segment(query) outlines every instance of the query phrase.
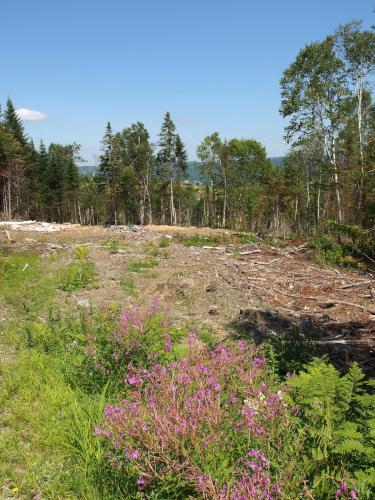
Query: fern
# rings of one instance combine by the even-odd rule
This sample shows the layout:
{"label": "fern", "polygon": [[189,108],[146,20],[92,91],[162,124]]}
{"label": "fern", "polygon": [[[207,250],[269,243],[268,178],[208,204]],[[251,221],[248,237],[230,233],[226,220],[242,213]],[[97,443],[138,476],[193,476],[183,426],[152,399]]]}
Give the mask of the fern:
{"label": "fern", "polygon": [[370,392],[375,384],[371,381],[366,381],[363,373],[357,364],[353,364],[348,373],[342,376],[326,359],[315,359],[300,373],[291,377],[287,383],[290,388],[291,403],[299,408],[304,431],[305,448],[309,457],[307,473],[314,487],[318,498],[323,498],[327,491],[327,484],[338,480],[346,475],[357,480],[357,486],[361,485],[364,494],[363,498],[372,498],[375,486],[375,395]]}

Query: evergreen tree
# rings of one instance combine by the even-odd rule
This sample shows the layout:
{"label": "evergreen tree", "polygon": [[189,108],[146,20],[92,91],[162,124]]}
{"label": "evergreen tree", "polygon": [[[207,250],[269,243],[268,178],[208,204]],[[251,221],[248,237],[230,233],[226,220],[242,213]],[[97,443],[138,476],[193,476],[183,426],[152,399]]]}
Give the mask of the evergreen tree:
{"label": "evergreen tree", "polygon": [[160,178],[164,184],[169,184],[169,201],[170,223],[171,225],[175,225],[177,221],[174,199],[174,179],[176,172],[176,129],[169,112],[166,112],[159,136],[159,141],[158,143],[159,149],[157,157],[157,170]]}
{"label": "evergreen tree", "polygon": [[147,216],[147,223],[152,224],[152,209],[150,191],[149,186],[150,172],[153,160],[152,148],[149,139],[149,133],[145,128],[143,123],[138,122],[133,124],[122,132],[122,136],[124,141],[125,161],[132,168],[136,180],[138,196],[138,207],[139,221],[142,226],[145,222]]}
{"label": "evergreen tree", "polygon": [[22,121],[17,114],[10,98],[9,97],[6,104],[6,108],[4,114],[3,121],[6,131],[13,135],[13,136],[22,146],[26,146],[26,139],[23,126]]}
{"label": "evergreen tree", "polygon": [[117,171],[114,159],[113,149],[114,147],[114,138],[111,123],[108,121],[106,128],[105,133],[101,142],[102,148],[101,147],[102,152],[99,165],[100,171],[103,175],[106,181],[106,190],[109,203],[107,205],[107,216],[108,220],[105,222],[113,222],[117,226],[118,219],[117,196],[118,187],[117,182]]}

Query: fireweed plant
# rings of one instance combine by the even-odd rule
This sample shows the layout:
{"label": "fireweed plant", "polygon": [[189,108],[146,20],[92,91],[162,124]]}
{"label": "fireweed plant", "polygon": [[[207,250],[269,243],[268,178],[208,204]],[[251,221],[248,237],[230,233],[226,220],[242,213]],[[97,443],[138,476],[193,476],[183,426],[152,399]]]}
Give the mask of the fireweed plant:
{"label": "fireweed plant", "polygon": [[373,382],[365,381],[361,370],[355,365],[343,376],[323,359],[317,359],[305,366],[301,371],[282,380],[259,349],[244,340],[209,347],[198,341],[195,334],[177,327],[156,301],[146,306],[135,306],[122,310],[115,308],[102,311],[81,308],[79,316],[66,317],[57,311],[50,311],[47,323],[29,322],[27,330],[27,347],[33,350],[41,350],[58,366],[70,387],[79,387],[91,402],[103,398],[103,416],[90,417],[85,424],[78,423],[75,433],[80,436],[69,449],[77,447],[77,457],[84,457],[84,470],[92,470],[86,481],[97,488],[98,498],[136,498],[173,499],[198,498],[224,500],[311,498],[320,499],[374,499],[375,471],[374,445],[375,425]]}
{"label": "fireweed plant", "polygon": [[105,379],[112,378],[118,378],[122,380],[124,373],[138,366],[146,367],[156,362],[165,363],[175,358],[178,347],[176,342],[184,336],[186,332],[175,328],[166,311],[160,305],[156,299],[144,307],[136,306],[119,311],[109,311],[107,321],[98,328],[96,322],[89,316],[85,318],[86,328],[86,361],[94,372]]}
{"label": "fireweed plant", "polygon": [[[199,498],[229,500],[293,498],[315,498],[308,484],[308,465],[303,459],[305,439],[304,427],[300,419],[301,411],[296,404],[291,406],[286,384],[280,389],[280,383],[267,371],[265,358],[252,346],[243,341],[228,345],[219,345],[211,350],[199,347],[194,333],[189,333],[187,356],[163,365],[158,362],[148,368],[130,365],[124,376],[124,398],[117,405],[108,405],[105,409],[103,422],[93,430],[95,436],[111,444],[106,456],[113,469],[136,485],[141,496],[142,491],[148,499],[150,492],[160,492],[154,498]],[[357,498],[357,489],[348,487],[338,479],[345,473],[339,470],[325,479],[330,489],[329,495],[316,498]]]}

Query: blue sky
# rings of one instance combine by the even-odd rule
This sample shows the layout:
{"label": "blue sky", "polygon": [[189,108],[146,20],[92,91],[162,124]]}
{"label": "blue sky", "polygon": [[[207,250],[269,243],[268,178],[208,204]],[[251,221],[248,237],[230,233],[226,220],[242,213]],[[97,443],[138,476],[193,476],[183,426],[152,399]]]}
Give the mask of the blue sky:
{"label": "blue sky", "polygon": [[[82,154],[91,165],[99,153],[100,142],[107,121],[111,121],[114,129],[119,130],[138,120],[143,121],[150,132],[152,140],[156,141],[164,113],[169,110],[187,147],[190,159],[194,159],[196,147],[203,137],[217,130],[223,138],[242,137],[256,138],[265,145],[270,156],[280,156],[288,150],[283,141],[283,121],[278,112],[280,102],[279,81],[282,72],[293,60],[300,48],[333,32],[338,25],[354,19],[363,19],[366,27],[375,24],[374,0],[272,0],[268,1],[236,0],[145,0],[141,1],[117,0],[96,1],[76,0],[4,0],[1,5],[0,101],[3,105],[9,95],[17,108],[38,111],[46,115],[45,119],[25,121],[26,132],[36,141],[69,143],[75,141],[82,144]],[[37,118],[25,111],[26,117]]]}

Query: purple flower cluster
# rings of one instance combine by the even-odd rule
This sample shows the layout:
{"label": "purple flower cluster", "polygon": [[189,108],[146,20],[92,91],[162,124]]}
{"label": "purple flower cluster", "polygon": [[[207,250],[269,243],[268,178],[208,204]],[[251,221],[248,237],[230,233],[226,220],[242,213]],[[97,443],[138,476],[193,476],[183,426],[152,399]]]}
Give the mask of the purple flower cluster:
{"label": "purple flower cluster", "polygon": [[[174,337],[168,317],[162,309],[157,301],[153,301],[146,307],[134,306],[128,309],[123,310],[118,314],[112,313],[107,320],[101,330],[93,325],[89,329],[87,340],[86,355],[92,368],[103,375],[117,374],[121,376],[129,363],[144,364],[154,363],[159,358],[171,358]],[[135,384],[140,382],[130,377],[126,382]],[[88,323],[91,318],[87,318]]]}
{"label": "purple flower cluster", "polygon": [[[139,487],[144,488],[151,483],[153,478],[159,477],[162,470],[180,474],[205,498],[230,499],[237,500],[248,498],[276,498],[281,487],[272,477],[269,462],[259,448],[267,440],[277,446],[281,436],[282,421],[286,418],[288,410],[282,402],[278,393],[261,381],[265,362],[253,347],[242,342],[230,347],[219,344],[213,351],[200,349],[195,334],[191,332],[188,337],[189,352],[186,358],[171,362],[165,366],[156,363],[148,369],[129,365],[124,379],[127,390],[127,399],[114,406],[107,406],[102,424],[94,430],[94,434],[110,441],[116,461],[132,462],[132,467],[137,471]],[[210,462],[210,456],[224,453],[233,472],[231,481],[220,476],[213,478],[205,473],[205,464]],[[250,442],[255,447],[245,457],[238,454],[237,449],[246,447]],[[134,317],[127,314],[122,324],[134,324]],[[146,484],[142,478],[148,478]]]}
{"label": "purple flower cluster", "polygon": [[342,482],[339,487],[336,491],[336,500],[341,500],[345,499],[356,500],[359,498],[358,495],[358,490],[355,488],[350,489],[345,481],[342,481]]}

